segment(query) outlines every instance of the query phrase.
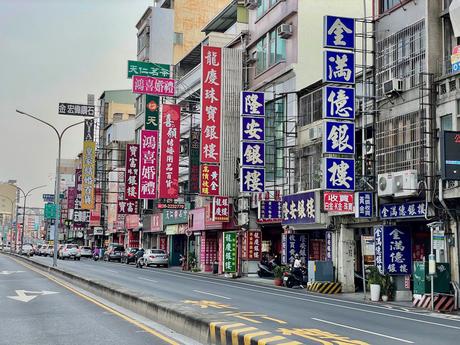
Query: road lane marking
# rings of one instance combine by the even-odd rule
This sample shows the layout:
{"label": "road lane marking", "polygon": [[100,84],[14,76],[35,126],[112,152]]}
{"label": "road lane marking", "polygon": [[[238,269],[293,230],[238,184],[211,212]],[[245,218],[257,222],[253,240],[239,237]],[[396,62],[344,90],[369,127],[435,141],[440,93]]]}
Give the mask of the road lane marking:
{"label": "road lane marking", "polygon": [[15,290],[16,294],[16,296],[7,296],[7,298],[27,303],[28,302],[32,300],[41,295],[46,295],[57,294],[60,292],[46,291],[47,290],[39,291],[33,291],[19,290]]}
{"label": "road lane marking", "polygon": [[243,327],[245,328],[240,328],[232,330],[231,333],[232,341],[232,345],[239,345],[239,334],[245,332],[258,330],[254,327]]}
{"label": "road lane marking", "polygon": [[259,336],[267,335],[271,333],[267,331],[258,331],[253,333],[245,334],[243,340],[244,338],[244,345],[251,345],[251,342],[252,338]]}
{"label": "road lane marking", "polygon": [[25,271],[11,271],[3,270],[5,271],[0,271],[0,275],[8,275],[16,273],[22,273]]}
{"label": "road lane marking", "polygon": [[57,284],[63,287],[77,295],[82,298],[98,306],[103,309],[108,311],[115,315],[132,324],[152,335],[164,341],[169,344],[174,345],[179,345],[181,344],[168,337],[143,324],[112,308],[78,291],[64,283],[58,280],[51,275],[34,268],[13,258],[12,259],[16,262],[45,277]]}
{"label": "road lane marking", "polygon": [[203,294],[212,296],[224,299],[230,300],[232,298],[224,296],[211,293],[198,290],[192,290],[195,292]]}
{"label": "road lane marking", "polygon": [[313,320],[328,324],[334,325],[340,327],[358,331],[386,338],[399,341],[401,342],[413,344],[414,342],[407,340],[391,336],[386,335],[381,333],[374,332],[358,328],[346,325],[333,322],[316,318],[312,318]]}
{"label": "road lane marking", "polygon": [[137,277],[137,279],[141,279],[142,280],[151,282],[156,283],[158,283],[158,281],[152,279],[141,277]]}
{"label": "road lane marking", "polygon": [[105,271],[111,272],[116,274],[120,273],[114,270],[109,269],[105,269]]}

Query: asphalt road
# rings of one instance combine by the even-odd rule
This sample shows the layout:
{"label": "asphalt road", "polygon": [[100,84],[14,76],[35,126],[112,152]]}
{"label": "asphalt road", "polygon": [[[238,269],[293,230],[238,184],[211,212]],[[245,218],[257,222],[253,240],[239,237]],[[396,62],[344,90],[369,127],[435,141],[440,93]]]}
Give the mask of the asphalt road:
{"label": "asphalt road", "polygon": [[[67,261],[58,261],[59,267],[89,278],[96,278],[117,284],[138,292],[147,293],[157,297],[195,305],[197,309],[205,309],[219,321],[222,316],[233,318],[237,322],[260,331],[267,331],[274,335],[298,341],[291,344],[380,344],[384,345],[397,344],[450,344],[459,344],[460,328],[460,318],[442,318],[401,308],[390,309],[384,306],[374,305],[331,297],[309,294],[304,291],[264,286],[230,279],[226,280],[211,276],[197,275],[161,268],[138,269],[131,265],[83,260],[79,262]],[[51,258],[34,257],[33,259],[51,265]]]}
{"label": "asphalt road", "polygon": [[42,345],[105,344],[109,345],[118,344],[188,344],[188,341],[178,342],[150,327],[143,324],[139,326],[139,322],[131,316],[123,315],[123,318],[117,315],[117,311],[105,305],[105,309],[98,301],[84,295],[80,295],[77,290],[72,291],[70,285],[60,285],[58,281],[54,281],[46,276],[19,263],[10,257],[0,255],[0,345]]}

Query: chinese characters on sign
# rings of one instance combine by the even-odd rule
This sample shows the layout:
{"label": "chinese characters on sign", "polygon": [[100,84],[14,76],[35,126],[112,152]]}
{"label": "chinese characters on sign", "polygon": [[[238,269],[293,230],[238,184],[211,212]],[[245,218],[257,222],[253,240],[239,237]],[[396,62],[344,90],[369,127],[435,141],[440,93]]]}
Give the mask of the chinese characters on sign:
{"label": "chinese characters on sign", "polygon": [[132,79],[133,87],[132,91],[133,93],[153,95],[164,96],[171,96],[171,97],[175,95],[175,79],[159,78],[133,75]]}
{"label": "chinese characters on sign", "polygon": [[138,214],[138,200],[118,200],[118,214]]}
{"label": "chinese characters on sign", "polygon": [[212,221],[215,221],[228,222],[230,218],[229,199],[227,196],[214,196],[213,200],[213,204]]}
{"label": "chinese characters on sign", "polygon": [[339,154],[354,154],[355,142],[355,127],[354,123],[346,122],[328,121],[324,121],[325,131],[324,129],[325,136],[325,140],[323,140],[324,146],[323,151],[324,153]]}
{"label": "chinese characters on sign", "polygon": [[301,234],[282,234],[282,263],[287,264],[292,264],[294,260],[295,254],[298,254],[302,263],[306,263],[308,260],[308,239],[307,235]]}
{"label": "chinese characters on sign", "polygon": [[323,106],[323,117],[332,119],[353,120],[355,119],[355,89],[352,87],[326,86],[323,90],[324,97]]}
{"label": "chinese characters on sign", "polygon": [[250,168],[243,167],[241,170],[241,192],[260,192],[264,191],[265,179],[265,170],[261,168]]}
{"label": "chinese characters on sign", "polygon": [[180,106],[178,105],[163,104],[161,130],[161,144],[159,186],[159,198],[174,199],[178,198],[179,188],[178,184],[179,166],[180,118]]}
{"label": "chinese characters on sign", "polygon": [[140,199],[155,199],[157,195],[156,185],[157,171],[158,137],[158,131],[142,130],[140,137],[140,155],[139,196]]}
{"label": "chinese characters on sign", "polygon": [[307,192],[296,194],[283,196],[282,210],[283,218],[282,223],[283,225],[315,223],[317,213],[315,199],[315,192]]}
{"label": "chinese characters on sign", "polygon": [[325,174],[324,172],[325,180],[325,185],[326,189],[331,190],[342,190],[353,191],[355,186],[355,170],[354,159],[330,158],[325,158],[324,160]]}
{"label": "chinese characters on sign", "polygon": [[180,224],[188,223],[188,208],[184,209],[163,209],[163,225],[167,225]]}
{"label": "chinese characters on sign", "polygon": [[148,62],[136,61],[128,60],[128,78],[131,78],[135,75],[144,76],[155,77],[170,78],[170,66],[166,64],[161,64]]}
{"label": "chinese characters on sign", "polygon": [[75,200],[75,209],[81,209],[81,201],[82,181],[82,169],[76,169],[75,172],[75,187],[77,192]]}
{"label": "chinese characters on sign", "polygon": [[200,141],[201,129],[192,129],[190,133],[189,154],[189,193],[199,193],[200,189]]}
{"label": "chinese characters on sign", "polygon": [[246,240],[247,242],[247,259],[250,260],[259,260],[261,259],[262,237],[262,236],[260,231],[248,231]]}
{"label": "chinese characters on sign", "polygon": [[265,94],[263,92],[243,91],[241,95],[240,114],[244,116],[253,116],[251,115],[264,116],[265,114],[265,102],[264,98]]}
{"label": "chinese characters on sign", "polygon": [[398,274],[407,275],[412,273],[411,237],[411,233],[409,229],[397,227],[398,226],[383,226],[383,260],[384,272],[387,273],[396,275]]}
{"label": "chinese characters on sign", "polygon": [[222,68],[221,64],[222,56],[221,48],[206,46],[202,46],[202,73],[201,104],[202,119],[201,146],[201,163],[220,163],[220,149],[221,127],[221,96]]}
{"label": "chinese characters on sign", "polygon": [[93,141],[85,141],[83,145],[82,179],[81,202],[81,208],[89,210],[94,208],[95,201],[94,200],[95,176],[95,155],[96,143]]}
{"label": "chinese characters on sign", "polygon": [[280,223],[282,220],[282,201],[267,200],[269,201],[264,200],[259,202],[259,212],[257,222],[262,223]]}
{"label": "chinese characters on sign", "polygon": [[95,114],[95,106],[89,105],[77,104],[63,103],[59,103],[58,109],[58,113],[64,115],[85,116],[93,117]]}
{"label": "chinese characters on sign", "polygon": [[374,239],[375,261],[375,265],[381,274],[385,273],[384,272],[383,251],[383,226],[375,226],[374,229]]}
{"label": "chinese characters on sign", "polygon": [[208,196],[215,196],[219,195],[219,189],[220,167],[217,165],[212,165],[202,164],[200,167],[200,194]]}
{"label": "chinese characters on sign", "polygon": [[145,120],[144,125],[146,130],[159,130],[159,123],[160,101],[160,97],[151,95],[145,95]]}
{"label": "chinese characters on sign", "polygon": [[332,192],[324,191],[324,211],[329,212],[348,213],[352,213],[354,210],[354,192]]}
{"label": "chinese characters on sign", "polygon": [[326,50],[324,53],[324,82],[328,83],[355,84],[355,56],[353,52],[336,51],[332,51]]}
{"label": "chinese characters on sign", "polygon": [[425,205],[425,201],[413,201],[411,202],[402,203],[394,204],[384,204],[380,205],[380,219],[394,219],[411,218],[424,217],[427,211]]}
{"label": "chinese characters on sign", "polygon": [[139,144],[127,144],[126,149],[126,154],[125,177],[125,199],[138,199],[139,170]]}
{"label": "chinese characters on sign", "polygon": [[355,19],[351,18],[330,16],[324,16],[324,45],[325,47],[341,49],[355,49]]}
{"label": "chinese characters on sign", "polygon": [[227,273],[236,272],[237,260],[237,232],[224,232],[223,237],[223,271]]}
{"label": "chinese characters on sign", "polygon": [[373,214],[373,193],[371,192],[358,192],[355,196],[355,217],[358,218],[372,218]]}
{"label": "chinese characters on sign", "polygon": [[332,232],[330,231],[326,231],[325,235],[326,241],[326,261],[332,261],[333,257],[333,253],[332,238]]}

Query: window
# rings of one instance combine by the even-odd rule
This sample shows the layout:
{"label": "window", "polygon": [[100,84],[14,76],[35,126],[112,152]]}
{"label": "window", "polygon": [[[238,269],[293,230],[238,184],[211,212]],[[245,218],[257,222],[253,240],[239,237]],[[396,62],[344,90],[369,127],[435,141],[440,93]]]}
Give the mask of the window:
{"label": "window", "polygon": [[128,114],[128,118],[130,119],[134,119],[136,115],[134,114]]}
{"label": "window", "polygon": [[183,43],[183,33],[175,32],[174,33],[174,39],[173,43],[178,45],[182,45]]}
{"label": "window", "polygon": [[256,45],[257,56],[256,71],[256,75],[262,72],[269,67],[279,62],[286,60],[286,48],[285,39],[281,38],[277,33],[275,28],[262,38],[259,41]]}
{"label": "window", "polygon": [[265,165],[266,179],[268,181],[275,181],[276,178],[284,178],[284,158],[285,136],[285,122],[286,116],[285,112],[286,100],[284,97],[274,101],[266,102],[266,141]]}
{"label": "window", "polygon": [[452,130],[453,128],[452,118],[452,114],[448,114],[446,115],[441,117],[441,130],[448,131]]}
{"label": "window", "polygon": [[114,122],[121,121],[123,117],[123,113],[114,113],[113,116],[113,120]]}
{"label": "window", "polygon": [[394,7],[397,5],[401,4],[402,1],[400,0],[380,0],[380,13],[381,13],[385,12]]}
{"label": "window", "polygon": [[258,0],[257,14],[257,18],[259,18],[263,16],[268,10],[276,5],[279,0]]}
{"label": "window", "polygon": [[299,125],[304,126],[312,123],[316,121],[321,120],[322,116],[322,89],[320,89],[301,97],[299,101]]}

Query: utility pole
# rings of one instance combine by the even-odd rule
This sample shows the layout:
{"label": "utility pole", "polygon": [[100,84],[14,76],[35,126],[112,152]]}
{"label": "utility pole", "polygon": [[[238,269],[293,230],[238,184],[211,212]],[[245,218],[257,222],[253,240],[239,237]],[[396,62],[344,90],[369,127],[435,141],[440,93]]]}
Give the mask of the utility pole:
{"label": "utility pole", "polygon": [[80,124],[84,124],[84,121],[81,121],[68,126],[60,132],[51,124],[37,117],[24,112],[19,110],[16,110],[17,113],[21,114],[36,120],[52,128],[57,136],[58,140],[58,155],[56,167],[55,195],[55,204],[56,210],[55,217],[54,238],[53,242],[54,244],[53,267],[57,267],[57,252],[58,236],[59,234],[58,229],[60,222],[60,209],[58,206],[60,202],[60,174],[61,154],[61,150],[62,138],[66,131],[71,128]]}

